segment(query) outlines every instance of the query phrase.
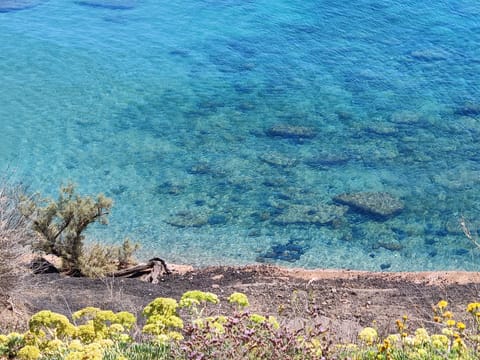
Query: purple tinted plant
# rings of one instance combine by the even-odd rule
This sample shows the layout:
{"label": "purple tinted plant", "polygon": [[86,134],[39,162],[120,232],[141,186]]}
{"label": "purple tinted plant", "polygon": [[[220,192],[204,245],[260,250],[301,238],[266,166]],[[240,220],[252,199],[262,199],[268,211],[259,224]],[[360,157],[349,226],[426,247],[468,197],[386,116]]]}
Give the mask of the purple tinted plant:
{"label": "purple tinted plant", "polygon": [[[199,360],[220,358],[225,359],[310,359],[324,359],[329,352],[330,343],[325,340],[324,336],[327,330],[319,325],[304,329],[292,330],[284,326],[279,326],[274,317],[266,318],[262,316],[245,312],[235,312],[232,316],[213,318],[200,322],[195,322],[187,325],[183,330],[184,340],[180,342],[179,346],[172,348],[174,358],[195,359]],[[220,325],[217,318],[221,318]]]}

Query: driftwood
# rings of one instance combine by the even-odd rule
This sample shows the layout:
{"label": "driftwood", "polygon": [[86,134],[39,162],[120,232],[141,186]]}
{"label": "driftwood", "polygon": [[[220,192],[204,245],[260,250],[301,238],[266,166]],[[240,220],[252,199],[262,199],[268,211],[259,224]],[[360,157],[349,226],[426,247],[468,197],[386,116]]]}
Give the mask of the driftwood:
{"label": "driftwood", "polygon": [[143,281],[150,282],[154,284],[158,283],[162,275],[170,275],[171,271],[169,270],[165,261],[159,258],[152,258],[146,263],[137,265],[129,268],[116,271],[112,273],[108,274],[108,276],[119,277],[135,278],[140,277]]}

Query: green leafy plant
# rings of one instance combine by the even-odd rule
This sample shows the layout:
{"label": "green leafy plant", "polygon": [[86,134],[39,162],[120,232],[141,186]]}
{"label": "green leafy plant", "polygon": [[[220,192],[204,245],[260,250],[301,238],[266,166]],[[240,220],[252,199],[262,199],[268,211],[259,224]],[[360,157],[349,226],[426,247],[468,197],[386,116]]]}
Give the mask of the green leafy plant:
{"label": "green leafy plant", "polygon": [[24,199],[21,208],[23,214],[31,219],[33,228],[38,235],[38,241],[34,242],[33,247],[48,254],[59,256],[63,262],[63,269],[71,274],[81,274],[81,259],[84,252],[84,232],[90,224],[97,222],[101,224],[107,224],[107,216],[112,206],[112,200],[99,193],[95,199],[89,196],[81,196],[75,193],[75,185],[69,184],[60,188],[59,195],[57,200],[46,198],[35,197],[31,199]]}

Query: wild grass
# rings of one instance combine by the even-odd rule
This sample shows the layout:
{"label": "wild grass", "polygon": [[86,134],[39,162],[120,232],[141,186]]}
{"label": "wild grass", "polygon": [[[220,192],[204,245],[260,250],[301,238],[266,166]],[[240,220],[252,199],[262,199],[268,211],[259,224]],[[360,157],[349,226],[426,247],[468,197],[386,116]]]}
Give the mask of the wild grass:
{"label": "wild grass", "polygon": [[15,292],[22,283],[26,271],[21,265],[20,259],[27,253],[27,247],[34,237],[34,235],[30,229],[30,224],[28,219],[20,212],[19,207],[20,199],[23,194],[23,189],[21,185],[15,183],[7,178],[1,178],[0,181],[0,301],[6,301]]}

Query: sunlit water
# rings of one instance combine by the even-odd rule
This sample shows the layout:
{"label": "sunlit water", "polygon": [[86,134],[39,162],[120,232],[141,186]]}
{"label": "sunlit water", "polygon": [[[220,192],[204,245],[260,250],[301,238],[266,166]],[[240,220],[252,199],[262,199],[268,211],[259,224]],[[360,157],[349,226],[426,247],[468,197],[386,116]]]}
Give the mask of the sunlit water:
{"label": "sunlit water", "polygon": [[[74,181],[83,195],[104,192],[116,201],[107,227],[90,231],[90,237],[109,243],[122,241],[126,235],[142,244],[142,257],[159,256],[169,261],[203,265],[265,262],[309,268],[318,267],[378,270],[480,269],[480,252],[463,234],[458,224],[460,217],[468,218],[474,236],[480,224],[480,2],[472,0],[436,1],[359,0],[355,1],[154,0],[30,1],[0,0],[0,168],[16,168],[16,176],[32,188],[53,196],[61,182]],[[293,207],[337,204],[332,198],[344,192],[386,192],[404,202],[404,210],[384,220],[351,209],[335,221],[324,224],[301,221],[283,223],[279,220]],[[271,129],[280,126],[303,126],[312,136],[273,136]]]}

